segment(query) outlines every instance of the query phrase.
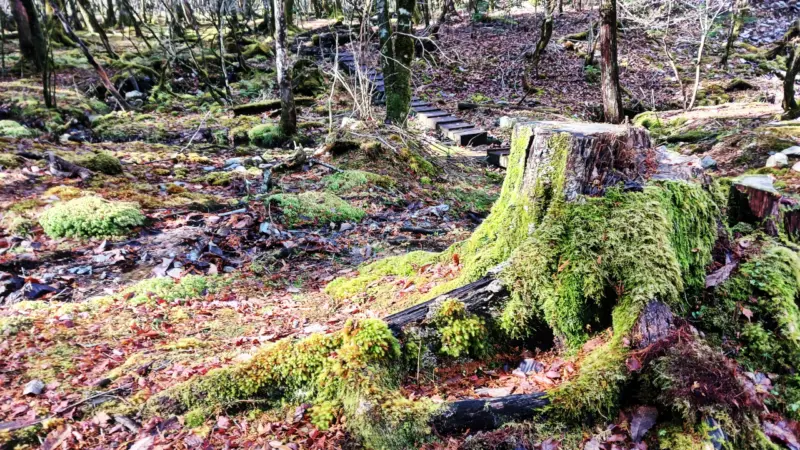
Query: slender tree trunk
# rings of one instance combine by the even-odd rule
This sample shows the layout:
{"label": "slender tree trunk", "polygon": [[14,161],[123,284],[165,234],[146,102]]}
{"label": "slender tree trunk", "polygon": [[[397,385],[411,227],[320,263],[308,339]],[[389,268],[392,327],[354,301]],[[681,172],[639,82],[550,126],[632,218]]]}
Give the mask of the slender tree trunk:
{"label": "slender tree trunk", "polygon": [[284,0],[284,5],[283,3],[285,18],[285,23],[287,27],[292,27],[294,22],[294,8],[295,0]]}
{"label": "slender tree trunk", "polygon": [[288,136],[296,133],[296,110],[292,90],[291,68],[287,54],[286,43],[286,37],[287,17],[283,10],[284,6],[284,0],[273,0],[275,21],[275,48],[277,77],[279,86],[281,103],[281,112],[280,127],[283,134]]}
{"label": "slender tree trunk", "polygon": [[77,0],[80,7],[92,30],[97,32],[106,51],[111,58],[117,59],[118,57],[111,46],[104,29],[97,20],[92,10],[89,0]]}
{"label": "slender tree trunk", "polygon": [[119,16],[117,25],[120,27],[127,27],[132,26],[133,22],[133,16],[129,8],[130,5],[124,0],[119,0],[118,8]]}
{"label": "slender tree trunk", "polygon": [[387,0],[377,0],[379,23],[379,34],[381,49],[381,57],[386,96],[386,122],[404,125],[406,121],[410,106],[411,94],[411,75],[410,66],[414,52],[414,45],[412,33],[412,16],[415,0],[397,0],[396,4],[397,18],[397,31],[392,31],[389,14]]}
{"label": "slender tree trunk", "polygon": [[727,68],[728,60],[734,44],[738,37],[744,22],[744,15],[746,14],[748,7],[748,0],[737,0],[734,4],[734,9],[732,13],[730,26],[726,46],[720,61],[720,65]]}
{"label": "slender tree trunk", "polygon": [[800,115],[800,109],[796,100],[794,86],[797,74],[800,72],[800,43],[794,45],[793,50],[787,58],[786,66],[787,68],[784,80],[784,96],[782,104],[787,119],[793,119]]}
{"label": "slender tree trunk", "polygon": [[540,29],[539,39],[533,53],[530,57],[530,60],[526,66],[523,76],[523,88],[527,94],[533,89],[530,82],[531,75],[538,76],[538,66],[541,56],[544,52],[551,38],[553,29],[553,15],[555,4],[555,0],[546,0],[544,10],[544,17]]}
{"label": "slender tree trunk", "polygon": [[56,0],[47,0],[52,8],[54,16],[60,21],[63,28],[68,37],[76,42],[89,63],[95,70],[104,86],[115,98],[122,108],[126,110],[130,108],[125,99],[117,90],[102,67],[94,58],[85,43],[74,32],[56,3]]}
{"label": "slender tree trunk", "polygon": [[116,26],[117,20],[116,22],[116,17],[114,7],[114,0],[106,0],[106,16],[104,26],[108,28]]}
{"label": "slender tree trunk", "polygon": [[695,63],[695,78],[692,93],[691,99],[687,108],[687,110],[691,110],[694,106],[696,101],[696,97],[699,89],[700,81],[700,77],[702,57],[710,30],[710,26],[702,33],[700,44],[698,50],[697,57]]}
{"label": "slender tree trunk", "polygon": [[12,4],[12,14],[17,24],[18,36],[20,48],[23,58],[32,62],[37,72],[44,69],[47,56],[45,39],[36,9],[33,0],[11,0]]}
{"label": "slender tree trunk", "polygon": [[605,121],[611,123],[621,123],[623,119],[623,111],[619,75],[617,48],[617,9],[616,0],[603,0],[600,7],[601,21],[600,25],[601,77],[601,84]]}

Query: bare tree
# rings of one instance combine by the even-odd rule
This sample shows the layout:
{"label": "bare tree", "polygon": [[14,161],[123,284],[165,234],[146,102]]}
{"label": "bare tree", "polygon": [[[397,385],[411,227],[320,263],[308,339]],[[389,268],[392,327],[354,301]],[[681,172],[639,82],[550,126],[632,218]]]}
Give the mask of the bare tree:
{"label": "bare tree", "polygon": [[621,123],[623,119],[623,111],[619,75],[617,43],[617,0],[602,0],[600,7],[600,33],[599,42],[601,54],[600,62],[601,70],[601,86],[603,102],[604,118],[607,123]]}
{"label": "bare tree", "polygon": [[546,0],[544,7],[544,16],[540,28],[539,38],[533,52],[525,55],[528,60],[523,75],[522,82],[526,95],[532,90],[529,79],[538,75],[538,67],[541,56],[544,52],[551,38],[553,30],[553,14],[555,7],[555,0]]}
{"label": "bare tree", "polygon": [[376,2],[379,24],[379,37],[381,52],[381,59],[386,95],[386,122],[398,124],[405,124],[410,106],[411,96],[411,73],[410,66],[414,53],[414,43],[412,34],[412,14],[415,0],[396,0],[397,23],[395,31],[391,27],[388,0],[377,0]]}
{"label": "bare tree", "polygon": [[731,19],[726,46],[720,61],[720,65],[727,68],[728,59],[734,44],[738,37],[744,22],[744,17],[747,13],[749,5],[749,0],[736,0],[731,15]]}
{"label": "bare tree", "polygon": [[11,0],[12,14],[17,25],[18,37],[20,49],[23,58],[32,62],[37,71],[43,71],[46,61],[46,44],[44,35],[36,8],[32,0]]}

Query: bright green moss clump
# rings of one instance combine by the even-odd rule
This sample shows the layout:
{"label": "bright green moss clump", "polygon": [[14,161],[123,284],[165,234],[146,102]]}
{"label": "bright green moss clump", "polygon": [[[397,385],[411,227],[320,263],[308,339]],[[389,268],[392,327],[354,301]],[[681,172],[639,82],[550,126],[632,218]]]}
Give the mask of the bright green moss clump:
{"label": "bright green moss clump", "polygon": [[135,227],[143,225],[145,221],[145,217],[136,204],[123,202],[111,202],[95,196],[87,196],[74,199],[67,202],[58,203],[41,214],[39,221],[47,235],[54,238],[69,237],[87,238],[92,237],[109,237],[126,235]]}
{"label": "bright green moss clump", "polygon": [[485,322],[482,318],[467,313],[465,306],[462,302],[454,299],[448,299],[440,306],[434,318],[434,322],[440,334],[441,347],[439,351],[443,354],[454,358],[467,355],[475,357],[483,355],[488,348],[487,329]]}
{"label": "bright green moss clump", "polygon": [[15,335],[32,327],[33,323],[33,320],[27,317],[17,316],[12,316],[8,317],[0,317],[0,336],[10,337]]}
{"label": "bright green moss clump", "polygon": [[0,156],[0,165],[2,168],[11,169],[20,167],[22,162],[20,158],[15,155],[11,154],[2,153]]}
{"label": "bright green moss clump", "polygon": [[299,194],[276,194],[269,197],[266,203],[273,203],[280,206],[285,222],[291,225],[305,223],[318,223],[360,221],[366,214],[363,209],[351,205],[334,194],[312,191]]}
{"label": "bright green moss clump", "polygon": [[117,175],[123,173],[123,167],[119,159],[108,153],[101,151],[80,159],[79,164],[91,170],[109,175]]}
{"label": "bright green moss clump", "polygon": [[364,189],[374,185],[384,188],[393,188],[394,182],[391,178],[365,171],[357,170],[346,170],[341,172],[326,176],[322,180],[326,190],[336,193],[350,192]]}
{"label": "bright green moss clump", "polygon": [[[384,322],[373,319],[366,319],[361,321],[348,321],[341,331],[327,335],[316,334],[297,342],[285,340],[268,346],[254,355],[250,361],[229,367],[214,370],[205,375],[169,389],[147,401],[147,412],[160,414],[228,406],[241,399],[261,398],[308,402],[314,405],[311,411],[312,420],[324,429],[342,412],[347,418],[347,425],[367,446],[375,448],[401,448],[423,440],[428,433],[427,421],[436,408],[427,401],[414,401],[404,398],[398,390],[399,376],[394,366],[400,360],[400,345]],[[198,414],[191,412],[192,420]]]}
{"label": "bright green moss clump", "polygon": [[36,133],[24,126],[14,121],[10,120],[0,120],[0,137],[21,138],[26,138],[35,137]]}
{"label": "bright green moss clump", "polygon": [[261,124],[250,129],[247,133],[251,143],[258,146],[268,148],[281,146],[286,141],[286,137],[281,131],[279,126],[275,124]]}
{"label": "bright green moss clump", "polygon": [[386,276],[402,276],[406,277],[416,275],[423,266],[434,263],[438,260],[440,254],[423,251],[414,251],[400,256],[385,258],[363,266],[358,269],[359,275],[354,278],[337,278],[327,285],[325,289],[326,293],[338,300],[346,299],[362,292],[370,293],[378,287],[376,282]]}
{"label": "bright green moss clump", "polygon": [[131,287],[122,291],[122,295],[132,294],[128,301],[134,304],[138,304],[153,300],[159,299],[169,301],[180,299],[188,300],[205,297],[206,294],[217,292],[224,284],[222,280],[216,277],[210,277],[195,275],[187,275],[177,281],[170,277],[157,277],[143,280]]}

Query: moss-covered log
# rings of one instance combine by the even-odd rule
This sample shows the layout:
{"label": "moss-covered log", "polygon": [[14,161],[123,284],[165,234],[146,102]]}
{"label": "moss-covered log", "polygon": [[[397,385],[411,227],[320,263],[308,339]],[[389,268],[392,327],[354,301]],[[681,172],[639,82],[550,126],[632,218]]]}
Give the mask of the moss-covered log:
{"label": "moss-covered log", "polygon": [[[259,114],[267,112],[273,112],[281,109],[280,99],[273,99],[271,100],[267,100],[260,102],[255,102],[234,106],[232,109],[234,116]],[[314,104],[315,100],[311,97],[298,97],[294,99],[296,105],[301,106],[310,106]]]}

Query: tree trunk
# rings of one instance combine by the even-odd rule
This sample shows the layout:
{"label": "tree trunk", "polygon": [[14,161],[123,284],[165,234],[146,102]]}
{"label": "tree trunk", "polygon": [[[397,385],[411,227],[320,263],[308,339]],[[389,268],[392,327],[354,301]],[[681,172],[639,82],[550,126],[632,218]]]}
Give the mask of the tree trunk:
{"label": "tree trunk", "polygon": [[130,108],[125,99],[118,91],[110,80],[106,72],[94,58],[85,43],[74,32],[58,7],[55,0],[48,0],[53,10],[53,14],[61,23],[64,31],[68,37],[76,42],[89,63],[95,70],[103,85],[112,95],[117,101],[122,109],[127,110]]}
{"label": "tree trunk", "polygon": [[797,42],[787,58],[786,63],[787,68],[783,86],[783,93],[784,97],[782,102],[782,106],[787,120],[796,118],[800,113],[796,99],[794,86],[797,75],[800,70],[800,43]]}
{"label": "tree trunk", "polygon": [[288,58],[286,46],[286,16],[283,10],[284,5],[283,0],[273,0],[275,19],[275,40],[276,68],[281,100],[281,112],[280,127],[283,134],[288,136],[296,133],[296,110],[292,90],[291,67]]}
{"label": "tree trunk", "polygon": [[284,0],[283,6],[284,10],[285,18],[285,27],[293,27],[294,9],[294,4],[295,4],[294,0]]}
{"label": "tree trunk", "polygon": [[531,75],[538,77],[538,66],[541,56],[544,52],[551,38],[553,29],[553,22],[554,0],[547,0],[544,6],[544,17],[540,29],[539,39],[532,55],[525,69],[523,76],[523,87],[526,93],[532,92],[532,87],[530,83]]}
{"label": "tree trunk", "polygon": [[104,24],[105,28],[110,28],[116,26],[117,21],[114,6],[114,0],[106,0],[106,16]]}
{"label": "tree trunk", "polygon": [[731,18],[731,22],[725,49],[721,58],[720,63],[721,67],[727,67],[729,57],[735,42],[738,38],[739,34],[744,23],[744,17],[747,12],[748,6],[748,0],[736,0]]}
{"label": "tree trunk", "polygon": [[20,49],[23,58],[32,62],[37,72],[44,69],[47,57],[46,52],[46,43],[42,29],[36,9],[32,0],[12,0],[12,14],[16,22],[17,26]]}
{"label": "tree trunk", "polygon": [[91,8],[90,0],[77,0],[79,5],[85,16],[92,30],[97,32],[106,51],[112,59],[117,59],[118,57],[111,46],[103,27],[97,20]]}
{"label": "tree trunk", "polygon": [[602,0],[600,8],[601,19],[600,28],[601,74],[601,86],[605,121],[614,124],[621,123],[623,119],[623,111],[619,75],[617,44],[617,15],[616,0]]}
{"label": "tree trunk", "polygon": [[381,61],[384,78],[386,97],[386,122],[404,125],[407,119],[411,98],[411,73],[410,66],[414,53],[414,41],[412,34],[412,13],[414,6],[414,0],[396,0],[397,22],[397,29],[393,31],[391,25],[387,0],[377,0],[381,54]]}

